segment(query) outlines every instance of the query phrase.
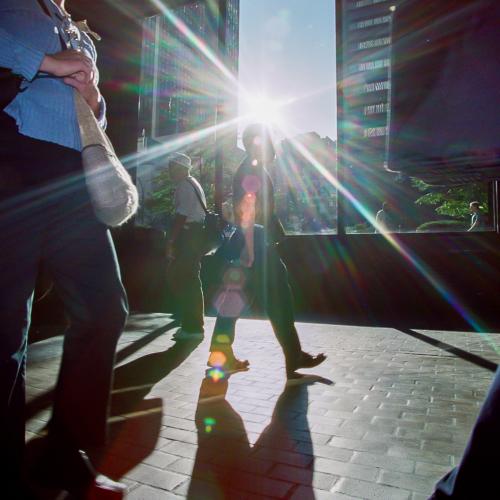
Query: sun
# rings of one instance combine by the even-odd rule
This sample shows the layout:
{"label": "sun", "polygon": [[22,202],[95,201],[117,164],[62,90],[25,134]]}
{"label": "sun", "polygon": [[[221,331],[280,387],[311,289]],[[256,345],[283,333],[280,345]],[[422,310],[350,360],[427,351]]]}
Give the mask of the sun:
{"label": "sun", "polygon": [[279,124],[281,122],[282,118],[280,111],[280,103],[276,100],[266,95],[252,95],[250,96],[246,96],[245,101],[245,107],[248,112],[248,118],[256,122],[271,126]]}

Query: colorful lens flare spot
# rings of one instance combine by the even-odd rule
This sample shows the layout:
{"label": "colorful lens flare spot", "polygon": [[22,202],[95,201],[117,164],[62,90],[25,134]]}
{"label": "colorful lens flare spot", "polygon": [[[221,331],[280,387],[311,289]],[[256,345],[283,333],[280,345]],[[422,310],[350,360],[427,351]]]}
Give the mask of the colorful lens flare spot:
{"label": "colorful lens flare spot", "polygon": [[[229,344],[230,342],[230,337],[226,334],[220,334],[216,335],[215,341],[219,344]],[[216,365],[219,366],[223,366],[221,365]],[[223,353],[219,353],[217,354],[221,354]]]}
{"label": "colorful lens flare spot", "polygon": [[205,429],[205,433],[209,433],[212,432],[213,428],[214,427],[216,423],[216,419],[215,419],[211,417],[206,417],[204,420]]}
{"label": "colorful lens flare spot", "polygon": [[244,277],[242,272],[239,269],[233,268],[229,271],[228,277],[230,282],[235,283],[240,283],[243,277]]}
{"label": "colorful lens flare spot", "polygon": [[[221,316],[231,318],[235,318],[239,317],[245,308],[245,300],[241,293],[237,290],[233,290],[229,289],[218,294],[215,303],[215,307],[218,312]],[[228,288],[234,285],[227,285]]]}
{"label": "colorful lens flare spot", "polygon": [[225,374],[224,371],[219,368],[213,368],[208,371],[208,375],[214,382],[218,382],[220,380],[225,378]]}
{"label": "colorful lens flare spot", "polygon": [[209,358],[209,362],[210,366],[212,366],[216,368],[219,368],[225,365],[227,359],[226,355],[222,352],[218,351],[213,351],[212,353],[211,351]]}

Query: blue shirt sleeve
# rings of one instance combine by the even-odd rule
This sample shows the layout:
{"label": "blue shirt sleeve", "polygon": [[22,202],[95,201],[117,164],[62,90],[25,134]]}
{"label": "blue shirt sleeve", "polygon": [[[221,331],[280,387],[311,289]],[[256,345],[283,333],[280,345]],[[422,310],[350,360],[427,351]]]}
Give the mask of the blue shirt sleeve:
{"label": "blue shirt sleeve", "polygon": [[48,52],[51,33],[40,28],[44,22],[48,22],[37,2],[32,0],[0,0],[0,66],[11,69],[13,73],[21,76],[30,82],[34,79],[38,72],[43,59]]}
{"label": "blue shirt sleeve", "polygon": [[31,82],[35,77],[45,56],[44,52],[21,41],[19,37],[12,35],[3,28],[3,24],[8,21],[8,16],[2,12],[0,16],[0,67],[10,68],[13,73],[21,76]]}

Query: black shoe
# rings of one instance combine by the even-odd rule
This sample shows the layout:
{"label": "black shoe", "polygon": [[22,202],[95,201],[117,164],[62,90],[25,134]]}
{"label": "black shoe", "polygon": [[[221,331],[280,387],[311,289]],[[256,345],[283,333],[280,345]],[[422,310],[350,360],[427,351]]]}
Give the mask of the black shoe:
{"label": "black shoe", "polygon": [[312,368],[317,366],[326,360],[326,356],[323,352],[314,356],[310,354],[302,351],[298,358],[294,363],[287,367],[287,379],[301,378],[301,375],[294,372],[299,369],[306,368]]}
{"label": "black shoe", "polygon": [[222,370],[224,373],[231,374],[242,371],[248,371],[250,364],[248,360],[240,360],[236,358],[231,350],[226,352],[220,351],[211,351],[207,363],[208,367]]}
{"label": "black shoe", "polygon": [[125,485],[96,472],[88,456],[84,451],[58,444],[49,443],[40,464],[33,472],[32,477],[35,487],[65,491],[69,493],[71,499],[80,500],[123,500],[126,489]]}

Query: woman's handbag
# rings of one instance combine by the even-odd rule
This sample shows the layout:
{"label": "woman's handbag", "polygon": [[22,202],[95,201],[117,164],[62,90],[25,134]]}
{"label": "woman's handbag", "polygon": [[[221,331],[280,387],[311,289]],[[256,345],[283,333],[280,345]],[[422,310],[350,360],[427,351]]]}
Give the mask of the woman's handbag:
{"label": "woman's handbag", "polygon": [[205,213],[205,220],[203,226],[203,230],[201,246],[200,250],[203,255],[210,255],[216,252],[223,243],[224,241],[224,230],[228,225],[221,215],[208,210],[199,193],[195,185],[188,180],[192,187],[199,202]]}
{"label": "woman's handbag", "polygon": [[92,111],[80,93],[75,91],[75,103],[82,143],[82,160],[86,183],[90,196],[94,211],[98,219],[106,225],[114,227],[122,224],[135,214],[138,207],[138,192],[129,174],[116,155],[109,139],[98,123]]}

